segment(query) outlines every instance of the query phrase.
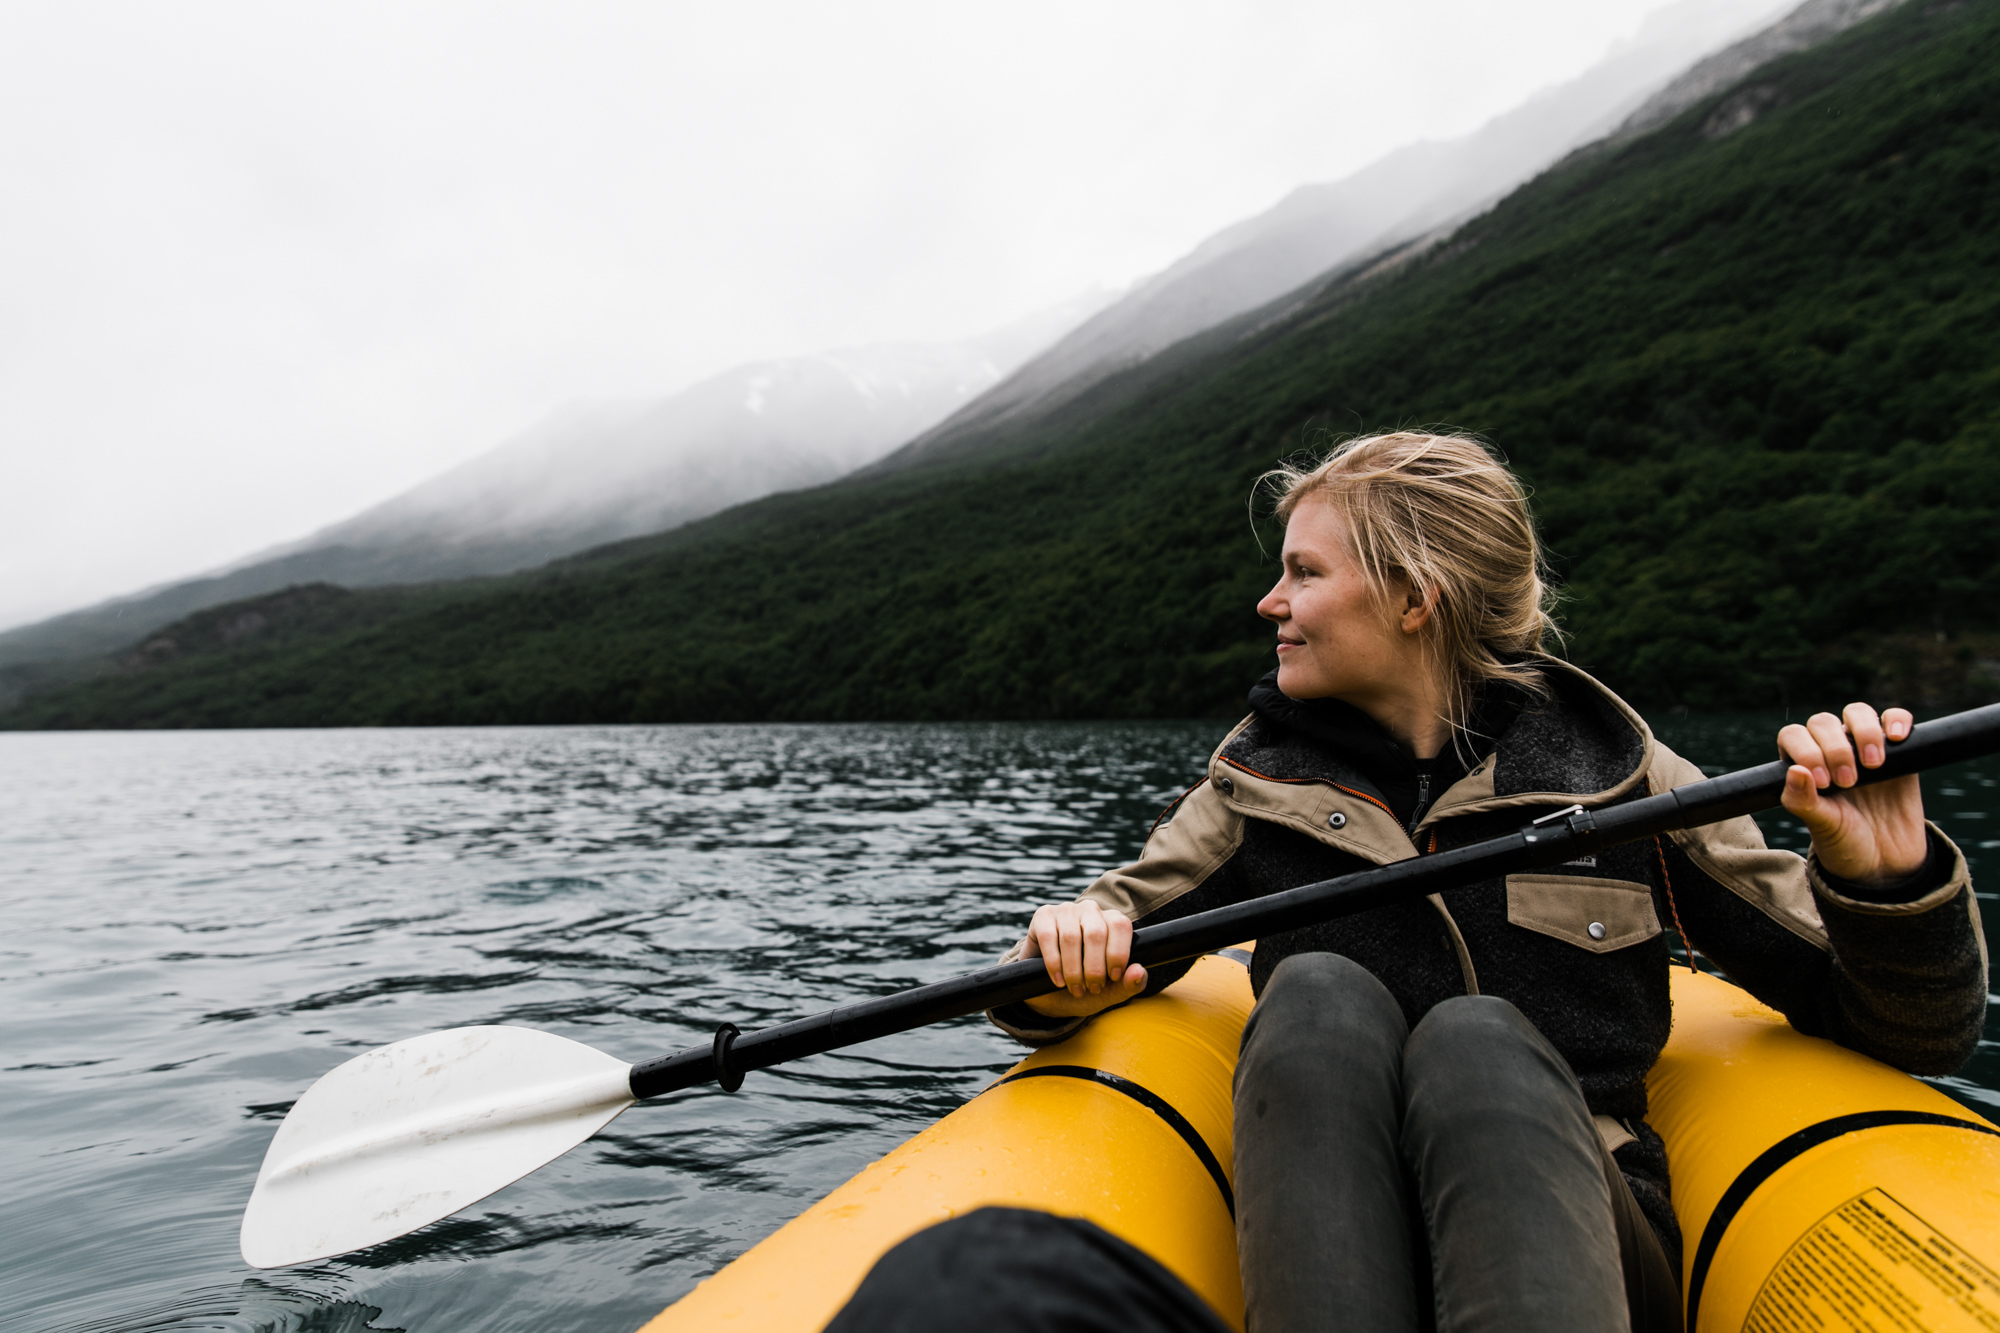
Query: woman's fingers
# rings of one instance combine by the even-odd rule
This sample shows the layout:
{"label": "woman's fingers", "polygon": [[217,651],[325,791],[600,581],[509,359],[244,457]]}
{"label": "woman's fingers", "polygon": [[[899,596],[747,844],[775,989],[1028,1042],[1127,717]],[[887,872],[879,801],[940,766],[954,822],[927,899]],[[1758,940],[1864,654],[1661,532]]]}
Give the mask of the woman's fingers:
{"label": "woman's fingers", "polygon": [[[1081,942],[1081,968],[1084,989],[1091,994],[1102,993],[1106,979],[1106,946],[1109,933],[1102,912],[1093,904],[1087,909],[1078,904]],[[1072,994],[1079,993],[1072,987]]]}
{"label": "woman's fingers", "polygon": [[1782,806],[1807,826],[1816,846],[1826,846],[1841,830],[1842,812],[1834,800],[1820,796],[1820,790],[1852,786],[1856,777],[1853,750],[1841,719],[1825,712],[1814,714],[1804,725],[1789,724],[1778,735],[1780,753],[1791,762],[1781,799]]}
{"label": "woman's fingers", "polygon": [[1129,961],[1132,927],[1130,920],[1121,911],[1102,909],[1095,901],[1083,899],[1072,905],[1076,915],[1081,942],[1083,992],[1071,987],[1071,994],[1101,994],[1123,978]]}
{"label": "woman's fingers", "polygon": [[1131,921],[1120,912],[1101,909],[1096,902],[1086,899],[1071,903],[1037,908],[1022,950],[1022,958],[1041,957],[1052,984],[1067,990],[1073,998],[1104,993],[1108,985],[1122,981],[1128,969],[1132,931]]}
{"label": "woman's fingers", "polygon": [[1060,908],[1056,906],[1045,906],[1037,909],[1031,921],[1022,952],[1023,959],[1041,957],[1052,985],[1060,987],[1065,985],[1059,916]]}
{"label": "woman's fingers", "polygon": [[1084,947],[1078,909],[1075,904],[1066,904],[1056,910],[1060,923],[1060,937],[1061,981],[1073,996],[1082,996],[1086,989],[1083,961]]}
{"label": "woman's fingers", "polygon": [[1891,708],[1878,714],[1872,706],[1858,701],[1847,706],[1839,718],[1824,712],[1816,714],[1805,724],[1789,724],[1780,731],[1777,742],[1784,758],[1809,770],[1817,788],[1850,787],[1859,779],[1859,768],[1877,768],[1886,760],[1887,744],[1908,738],[1915,720],[1907,709]]}
{"label": "woman's fingers", "polygon": [[1854,749],[1841,719],[1829,713],[1822,712],[1813,715],[1807,722],[1807,729],[1820,750],[1831,783],[1822,781],[1821,786],[1852,787],[1858,777],[1858,767],[1855,761]]}
{"label": "woman's fingers", "polygon": [[1103,909],[1087,898],[1074,903],[1044,906],[1036,911],[1022,950],[1022,958],[1041,957],[1052,984],[1060,988],[1057,994],[1030,999],[1027,1003],[1039,1012],[1054,1016],[1088,1016],[1134,997],[1144,990],[1147,980],[1146,968],[1131,961],[1132,923],[1121,911]]}
{"label": "woman's fingers", "polygon": [[1817,840],[1823,831],[1829,831],[1838,821],[1829,817],[1829,813],[1821,808],[1826,802],[1819,794],[1820,782],[1813,770],[1795,762],[1787,771],[1781,802],[1783,808],[1802,821]]}
{"label": "woman's fingers", "polygon": [[1113,982],[1122,981],[1129,967],[1133,929],[1131,921],[1121,911],[1107,910],[1103,914],[1107,929],[1105,972],[1107,979]]}
{"label": "woman's fingers", "polygon": [[1778,734],[1778,745],[1782,756],[1793,764],[1804,767],[1808,772],[1815,787],[1832,786],[1830,770],[1818,742],[1806,726],[1794,723],[1784,726]]}
{"label": "woman's fingers", "polygon": [[1848,704],[1841,717],[1825,712],[1815,714],[1803,725],[1789,724],[1778,733],[1779,750],[1786,759],[1809,770],[1817,787],[1852,787],[1858,781],[1861,768],[1878,768],[1885,758],[1887,741],[1907,737],[1912,719],[1905,709],[1893,709],[1881,716],[1867,703]]}
{"label": "woman's fingers", "polygon": [[1788,725],[1778,735],[1779,749],[1788,763],[1782,806],[1808,826],[1821,865],[1839,878],[1874,884],[1896,882],[1920,871],[1929,851],[1920,790],[1913,775],[1854,789],[1864,769],[1878,768],[1886,759],[1888,744],[1907,738],[1915,721],[1907,709],[1893,708],[1880,712],[1860,702],[1849,704],[1839,719],[1829,713],[1816,714],[1803,725]]}
{"label": "woman's fingers", "polygon": [[1119,980],[1106,987],[1103,992],[1076,997],[1065,989],[1026,1000],[1027,1005],[1038,1013],[1053,1017],[1088,1017],[1137,997],[1146,987],[1148,975],[1143,965],[1134,963],[1128,966]]}
{"label": "woman's fingers", "polygon": [[1843,719],[1862,768],[1878,768],[1886,756],[1886,735],[1881,719],[1874,708],[1864,702],[1850,703],[1843,712]]}

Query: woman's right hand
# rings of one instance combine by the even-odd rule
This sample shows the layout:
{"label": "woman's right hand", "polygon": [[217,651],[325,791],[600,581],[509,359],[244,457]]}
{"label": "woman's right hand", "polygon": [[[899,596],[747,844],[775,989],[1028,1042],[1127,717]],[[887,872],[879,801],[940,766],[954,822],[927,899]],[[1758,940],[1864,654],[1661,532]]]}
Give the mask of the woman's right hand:
{"label": "woman's right hand", "polygon": [[1139,995],[1146,985],[1146,968],[1129,960],[1133,928],[1131,920],[1119,911],[1102,909],[1095,901],[1086,900],[1037,908],[1023,945],[1021,958],[1043,958],[1051,982],[1063,990],[1025,1001],[1035,1011],[1048,1017],[1088,1017]]}

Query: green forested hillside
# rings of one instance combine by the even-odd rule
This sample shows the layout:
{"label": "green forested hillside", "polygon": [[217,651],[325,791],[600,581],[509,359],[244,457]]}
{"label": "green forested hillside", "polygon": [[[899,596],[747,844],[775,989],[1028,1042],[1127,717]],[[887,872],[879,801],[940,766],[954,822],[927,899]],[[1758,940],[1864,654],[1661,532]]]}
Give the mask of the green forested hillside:
{"label": "green forested hillside", "polygon": [[1821,701],[1880,680],[1898,655],[1967,654],[2000,618],[2000,0],[1918,1],[1757,74],[1743,87],[1646,138],[1551,171],[1435,251],[1371,279],[1340,284],[1256,332],[1218,339],[1023,435],[989,441],[977,455],[765,501],[676,532],[503,581],[422,592],[365,615],[350,604],[315,633],[223,645],[32,696],[0,722],[10,726],[325,725],[712,719],[1175,715],[1232,709],[1268,659],[1269,631],[1250,610],[1274,571],[1245,515],[1252,480],[1277,457],[1351,431],[1447,422],[1493,439],[1528,477],[1568,592],[1569,654],[1639,701],[1709,707]]}

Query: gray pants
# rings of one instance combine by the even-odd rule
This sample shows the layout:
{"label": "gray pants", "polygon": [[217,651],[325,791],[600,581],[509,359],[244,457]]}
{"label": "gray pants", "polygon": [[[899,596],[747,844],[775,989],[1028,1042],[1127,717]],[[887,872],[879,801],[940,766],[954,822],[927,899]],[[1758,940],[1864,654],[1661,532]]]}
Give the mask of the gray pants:
{"label": "gray pants", "polygon": [[[1331,1329],[1369,1333],[1435,1328],[1443,1333],[1625,1330],[1679,1324],[1678,1294],[1657,1245],[1630,1194],[1608,1159],[1569,1065],[1510,1003],[1493,997],[1460,997],[1436,1006],[1410,1031],[1395,1000],[1372,974],[1338,954],[1300,954],[1275,969],[1246,1028],[1235,1082],[1235,1171],[1239,1244],[1250,1333]],[[1652,1279],[1628,1308],[1628,1277],[1636,1268]]]}

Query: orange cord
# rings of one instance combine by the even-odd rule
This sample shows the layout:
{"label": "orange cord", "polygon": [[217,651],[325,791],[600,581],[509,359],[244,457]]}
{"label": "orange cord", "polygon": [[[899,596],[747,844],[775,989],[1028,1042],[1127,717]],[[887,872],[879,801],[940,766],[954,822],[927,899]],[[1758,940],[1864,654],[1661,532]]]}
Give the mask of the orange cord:
{"label": "orange cord", "polygon": [[1163,821],[1195,790],[1209,779],[1204,776],[1171,802],[1162,810],[1148,830],[1147,838],[1149,839]]}
{"label": "orange cord", "polygon": [[1676,930],[1683,942],[1687,965],[1696,973],[1702,972],[1695,961],[1696,950],[1679,918],[1661,838],[1657,834],[1654,840],[1662,878],[1662,885],[1667,897]]}

